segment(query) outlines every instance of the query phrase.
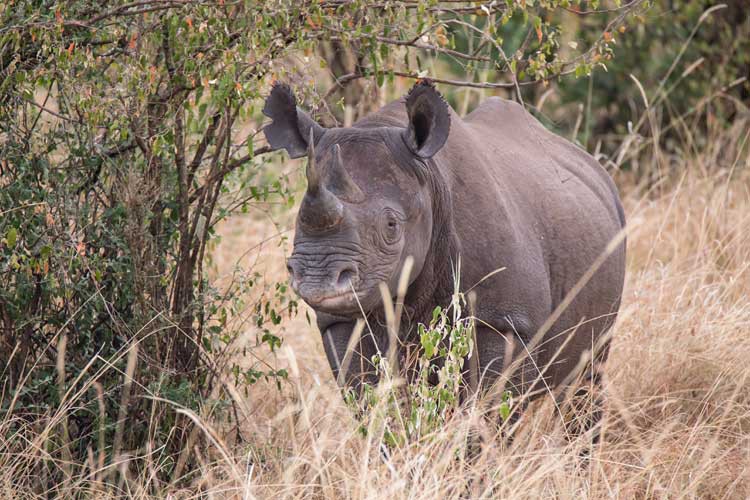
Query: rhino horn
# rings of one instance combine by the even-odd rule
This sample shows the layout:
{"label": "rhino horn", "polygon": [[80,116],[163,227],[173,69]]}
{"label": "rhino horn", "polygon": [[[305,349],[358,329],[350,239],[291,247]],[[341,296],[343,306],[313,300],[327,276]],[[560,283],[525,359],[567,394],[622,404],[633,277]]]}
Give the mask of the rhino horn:
{"label": "rhino horn", "polygon": [[341,153],[341,149],[339,144],[335,144],[333,148],[333,155],[330,175],[327,182],[335,193],[347,201],[355,203],[361,202],[365,197],[358,185],[354,181],[349,173],[344,167],[343,159]]}

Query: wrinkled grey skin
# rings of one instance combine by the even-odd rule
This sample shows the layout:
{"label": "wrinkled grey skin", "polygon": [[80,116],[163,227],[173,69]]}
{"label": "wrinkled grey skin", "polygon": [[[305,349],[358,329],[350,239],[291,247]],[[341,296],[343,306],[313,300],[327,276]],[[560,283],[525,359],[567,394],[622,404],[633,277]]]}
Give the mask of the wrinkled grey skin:
{"label": "wrinkled grey skin", "polygon": [[[361,381],[376,382],[369,361],[378,348],[385,354],[387,347],[379,284],[386,282],[393,296],[404,259],[411,254],[415,263],[405,301],[406,317],[401,333],[401,350],[415,343],[415,324],[427,321],[434,306],[448,304],[453,288],[453,271],[460,255],[461,289],[476,291],[477,350],[482,386],[492,385],[510,359],[519,360],[510,378],[517,390],[567,386],[574,374],[595,374],[590,359],[591,346],[596,346],[596,362],[606,359],[607,343],[600,340],[613,323],[620,303],[625,271],[625,245],[622,239],[542,337],[533,342],[536,333],[624,226],[624,216],[616,188],[604,169],[585,151],[548,131],[518,104],[492,97],[463,119],[456,115],[428,81],[422,81],[403,99],[390,104],[348,128],[323,129],[299,108],[288,86],[275,85],[263,111],[273,121],[264,130],[272,149],[286,149],[294,158],[313,153],[308,168],[308,188],[299,213],[293,252],[288,261],[292,287],[315,310],[328,359],[337,377],[355,321],[365,312],[374,334],[362,337],[344,380],[348,386],[358,387]],[[482,280],[498,267],[504,270]]]}

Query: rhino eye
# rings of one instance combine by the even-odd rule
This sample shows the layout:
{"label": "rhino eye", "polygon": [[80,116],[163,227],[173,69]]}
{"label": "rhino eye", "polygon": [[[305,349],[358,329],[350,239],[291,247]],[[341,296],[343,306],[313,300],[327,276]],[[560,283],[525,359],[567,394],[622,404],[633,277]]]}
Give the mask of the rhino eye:
{"label": "rhino eye", "polygon": [[402,224],[403,218],[396,212],[390,209],[385,209],[382,215],[382,225],[381,223],[383,237],[387,244],[394,244],[400,239],[402,231]]}

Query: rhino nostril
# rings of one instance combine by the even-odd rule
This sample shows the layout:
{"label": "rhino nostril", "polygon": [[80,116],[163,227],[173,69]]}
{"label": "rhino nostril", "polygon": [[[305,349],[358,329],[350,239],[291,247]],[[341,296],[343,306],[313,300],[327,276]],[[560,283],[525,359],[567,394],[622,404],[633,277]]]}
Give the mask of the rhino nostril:
{"label": "rhino nostril", "polygon": [[340,288],[347,288],[352,287],[354,283],[357,275],[356,271],[353,267],[347,267],[340,271],[337,280],[337,286]]}
{"label": "rhino nostril", "polygon": [[295,271],[295,267],[290,263],[288,261],[286,267],[289,274],[289,281],[290,285],[293,290],[298,291],[298,277]]}

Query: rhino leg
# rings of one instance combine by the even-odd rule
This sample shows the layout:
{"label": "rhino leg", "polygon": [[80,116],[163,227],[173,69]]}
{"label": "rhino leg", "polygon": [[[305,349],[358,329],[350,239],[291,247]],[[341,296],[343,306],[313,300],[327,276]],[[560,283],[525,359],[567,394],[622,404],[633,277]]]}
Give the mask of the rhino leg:
{"label": "rhino leg", "polygon": [[[322,331],[323,343],[326,354],[334,376],[343,389],[353,389],[357,396],[361,395],[363,382],[373,386],[377,384],[378,378],[371,359],[379,351],[372,335],[365,332],[355,344],[352,352],[347,355],[347,349],[354,326],[354,322],[337,322],[328,326]],[[340,376],[344,369],[344,375]]]}
{"label": "rhino leg", "polygon": [[[490,401],[497,403],[505,391],[510,391],[514,399],[521,402],[521,406],[514,409],[511,419],[511,423],[517,419],[528,398],[528,394],[537,379],[536,358],[524,348],[523,342],[515,332],[501,333],[494,329],[484,326],[478,326],[476,330],[476,352],[479,363],[470,361],[464,365],[470,370],[478,370],[478,387],[471,388],[490,393]],[[470,387],[473,379],[477,379],[475,375],[469,373]]]}
{"label": "rhino leg", "polygon": [[[591,445],[596,444],[600,438],[600,429],[599,424],[603,415],[604,395],[603,397],[601,366],[597,364],[588,369],[577,382],[569,387],[562,401],[558,400],[559,405],[565,416],[565,425],[568,438],[572,440],[591,432]],[[585,455],[591,450],[584,450]]]}

